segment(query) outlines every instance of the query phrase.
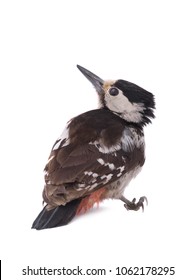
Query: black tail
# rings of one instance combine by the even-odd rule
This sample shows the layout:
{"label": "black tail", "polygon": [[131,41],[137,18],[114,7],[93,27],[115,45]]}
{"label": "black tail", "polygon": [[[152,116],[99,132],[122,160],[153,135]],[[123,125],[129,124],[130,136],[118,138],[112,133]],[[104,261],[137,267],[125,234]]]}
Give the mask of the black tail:
{"label": "black tail", "polygon": [[77,199],[68,203],[64,206],[59,206],[56,208],[51,210],[47,210],[45,206],[41,212],[39,214],[33,223],[32,226],[33,229],[41,230],[42,229],[57,227],[65,225],[67,225],[74,217],[76,215],[77,209],[82,199]]}

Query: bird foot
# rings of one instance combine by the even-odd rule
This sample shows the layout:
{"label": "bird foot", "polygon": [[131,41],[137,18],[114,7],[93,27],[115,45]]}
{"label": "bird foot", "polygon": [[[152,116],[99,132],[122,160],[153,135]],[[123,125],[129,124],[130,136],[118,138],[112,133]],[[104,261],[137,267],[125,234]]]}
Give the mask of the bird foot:
{"label": "bird foot", "polygon": [[135,198],[131,201],[130,201],[123,197],[120,199],[124,202],[125,202],[124,206],[127,210],[131,210],[138,211],[141,207],[143,212],[144,210],[144,203],[148,204],[148,201],[146,197],[144,195],[142,198],[141,196],[139,200],[136,204],[136,198]]}

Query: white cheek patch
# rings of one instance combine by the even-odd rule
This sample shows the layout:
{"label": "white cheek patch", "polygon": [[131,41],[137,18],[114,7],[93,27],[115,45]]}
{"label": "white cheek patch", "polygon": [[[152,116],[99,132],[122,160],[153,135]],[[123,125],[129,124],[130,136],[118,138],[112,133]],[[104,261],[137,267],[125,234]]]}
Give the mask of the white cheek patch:
{"label": "white cheek patch", "polygon": [[122,118],[126,119],[125,120],[138,123],[139,122],[142,120],[142,113],[144,109],[144,107],[142,103],[131,103],[125,95],[119,89],[119,93],[117,96],[113,96],[106,92],[105,97],[106,106],[112,111],[118,113],[120,113]]}

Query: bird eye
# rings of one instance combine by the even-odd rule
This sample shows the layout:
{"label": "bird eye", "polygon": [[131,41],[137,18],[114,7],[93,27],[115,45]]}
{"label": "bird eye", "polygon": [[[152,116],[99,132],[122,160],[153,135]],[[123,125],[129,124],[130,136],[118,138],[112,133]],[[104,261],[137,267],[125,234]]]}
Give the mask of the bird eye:
{"label": "bird eye", "polygon": [[119,94],[119,90],[115,87],[111,87],[109,90],[109,94],[113,96],[115,96]]}

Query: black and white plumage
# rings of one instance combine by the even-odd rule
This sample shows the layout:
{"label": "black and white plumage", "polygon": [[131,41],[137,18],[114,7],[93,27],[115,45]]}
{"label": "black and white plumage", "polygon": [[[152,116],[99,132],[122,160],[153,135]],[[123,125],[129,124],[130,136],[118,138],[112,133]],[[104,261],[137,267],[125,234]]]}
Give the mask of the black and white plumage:
{"label": "black and white plumage", "polygon": [[143,128],[154,116],[153,110],[155,107],[154,97],[151,93],[132,83],[123,80],[111,81],[104,81],[89,71],[78,65],[79,70],[92,82],[99,96],[99,109],[93,110],[82,114],[70,120],[59,139],[54,144],[45,169],[45,186],[43,192],[43,199],[47,204],[34,222],[32,228],[41,229],[59,226],[67,224],[76,214],[87,211],[95,203],[107,198],[120,199],[125,203],[125,207],[129,210],[137,210],[142,207],[146,197],[142,197],[136,204],[135,200],[129,201],[123,196],[124,190],[133,177],[135,177],[141,169],[145,160],[144,152],[145,148]]}

